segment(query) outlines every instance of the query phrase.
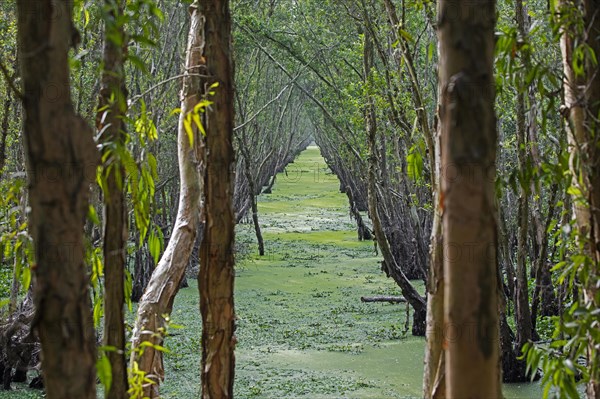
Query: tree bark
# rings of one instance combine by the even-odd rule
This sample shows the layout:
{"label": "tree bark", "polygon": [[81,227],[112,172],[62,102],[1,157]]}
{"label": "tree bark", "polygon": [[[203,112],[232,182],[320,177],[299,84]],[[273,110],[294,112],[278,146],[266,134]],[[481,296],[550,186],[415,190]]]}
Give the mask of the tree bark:
{"label": "tree bark", "polygon": [[[577,75],[573,69],[574,51],[578,43],[584,42],[597,57],[600,52],[600,0],[585,0],[580,3],[573,0],[562,0],[557,3],[559,15],[562,12],[568,13],[581,12],[584,30],[580,32],[576,30],[577,25],[566,18],[562,21],[560,42],[563,61],[564,80],[563,84],[565,109],[568,122],[566,127],[571,155],[570,164],[573,176],[572,183],[581,193],[573,196],[574,213],[579,231],[579,237],[583,241],[585,250],[592,260],[593,266],[584,284],[584,300],[586,308],[593,309],[599,308],[597,289],[597,283],[600,273],[597,267],[600,263],[600,150],[598,144],[600,129],[598,118],[600,110],[600,68],[597,62],[592,61],[590,55],[586,56],[583,74]],[[600,399],[600,369],[598,365],[600,358],[597,348],[598,343],[590,333],[587,357],[590,370],[590,379],[586,388],[587,398]]]}
{"label": "tree bark", "polygon": [[[443,399],[446,395],[445,366],[445,354],[443,346],[444,322],[444,274],[443,251],[442,218],[443,214],[441,184],[441,134],[440,117],[441,99],[442,95],[440,82],[438,80],[438,100],[436,112],[436,124],[431,131],[433,135],[433,148],[432,193],[434,214],[431,233],[429,260],[429,268],[427,284],[427,325],[426,334],[427,344],[425,354],[425,364],[423,385],[424,399]],[[438,56],[440,53],[439,40],[437,46]]]}
{"label": "tree bark", "polygon": [[[516,289],[514,301],[515,307],[516,340],[514,348],[516,354],[515,359],[521,354],[521,350],[524,344],[532,340],[533,330],[529,300],[527,270],[527,234],[529,223],[529,189],[530,185],[528,181],[522,181],[519,185],[518,202],[518,225],[517,246]],[[531,166],[528,161],[529,149],[526,137],[526,99],[523,91],[518,87],[516,112],[517,152],[518,169],[523,171],[522,176],[526,176],[525,169]],[[528,28],[525,20],[527,12],[522,0],[515,0],[515,14],[519,33],[522,40],[527,40]],[[513,374],[517,379],[513,382],[525,381],[527,377],[525,373],[526,369],[524,360],[518,360],[513,365]],[[526,49],[523,53],[523,63],[526,69],[530,68],[529,53]],[[523,373],[516,373],[514,369],[517,369]]]}
{"label": "tree bark", "polygon": [[200,298],[200,309],[202,317],[202,361],[201,365],[202,387],[202,397],[206,399],[232,398],[235,366],[234,349],[236,340],[234,335],[235,325],[234,300],[234,229],[235,219],[232,205],[234,152],[232,144],[234,121],[233,64],[231,58],[231,20],[229,8],[229,0],[199,0],[200,8],[206,19],[206,45],[204,54],[207,65],[208,84],[218,83],[211,108],[207,112],[206,138],[207,144],[207,171],[205,175],[206,199],[206,226],[204,239],[201,248],[201,263],[198,278]]}
{"label": "tree bark", "polygon": [[29,202],[31,209],[29,224],[35,247],[35,264],[31,266],[35,273],[34,291],[36,312],[33,324],[42,344],[42,368],[48,399],[83,399],[96,397],[96,348],[86,270],[84,264],[83,225],[88,209],[89,186],[94,181],[98,156],[91,129],[74,111],[70,95],[68,52],[71,46],[77,44],[78,34],[72,25],[72,2],[67,0],[17,0],[19,55],[23,86],[24,128],[29,185]]}
{"label": "tree bark", "polygon": [[243,157],[244,167],[244,173],[249,187],[248,194],[251,206],[252,218],[259,251],[259,256],[264,256],[265,254],[264,241],[260,227],[260,224],[258,216],[258,211],[256,187],[251,168],[251,156],[247,146],[247,142],[244,129],[243,128],[238,137],[239,149]]}
{"label": "tree bark", "polygon": [[497,290],[497,259],[496,246],[497,234],[495,200],[496,120],[494,113],[494,80],[493,76],[495,1],[463,2],[455,0],[441,0],[439,4],[440,80],[442,95],[441,111],[442,149],[441,203],[443,214],[445,302],[444,308],[445,332],[444,336],[446,380],[446,395],[450,398],[496,398],[500,396]]}
{"label": "tree bark", "polygon": [[[445,369],[445,353],[443,348],[444,336],[444,275],[442,221],[442,211],[440,205],[441,190],[439,192],[439,179],[436,178],[434,201],[435,210],[431,235],[429,272],[427,286],[427,326],[426,333],[427,343],[425,355],[425,365],[423,386],[425,399],[444,399],[446,394]],[[434,139],[434,147],[436,151],[435,163],[436,175],[439,176],[441,158],[439,136]]]}
{"label": "tree bark", "polygon": [[153,399],[159,397],[159,383],[164,377],[162,353],[148,346],[139,351],[141,343],[147,341],[155,345],[161,345],[164,338],[161,328],[165,327],[164,315],[170,313],[193,248],[203,210],[200,200],[203,190],[203,182],[201,178],[204,174],[205,162],[204,144],[201,135],[196,126],[193,126],[193,146],[188,137],[184,122],[186,117],[202,99],[204,93],[199,75],[205,72],[203,53],[205,43],[204,32],[205,20],[196,3],[190,6],[190,22],[181,100],[181,111],[178,127],[178,156],[180,179],[179,205],[174,227],[168,245],[153,274],[138,308],[136,321],[132,336],[132,348],[131,363],[137,362],[140,370],[145,371],[155,383],[144,388],[143,396]]}
{"label": "tree bark", "polygon": [[111,365],[112,382],[109,390],[105,392],[106,399],[117,399],[126,398],[128,389],[127,364],[125,359],[124,288],[128,233],[127,228],[127,214],[125,194],[125,170],[119,158],[119,151],[124,150],[126,138],[124,122],[127,109],[127,95],[124,72],[125,52],[124,44],[114,42],[116,37],[122,38],[122,43],[127,43],[123,25],[116,23],[116,19],[123,17],[123,1],[115,3],[111,0],[105,0],[105,6],[108,10],[105,22],[105,28],[103,58],[103,68],[96,124],[103,155],[103,177],[105,181],[105,189],[103,193],[104,209],[104,241],[103,252],[105,265],[104,272],[104,329],[103,346],[116,348],[106,353]]}

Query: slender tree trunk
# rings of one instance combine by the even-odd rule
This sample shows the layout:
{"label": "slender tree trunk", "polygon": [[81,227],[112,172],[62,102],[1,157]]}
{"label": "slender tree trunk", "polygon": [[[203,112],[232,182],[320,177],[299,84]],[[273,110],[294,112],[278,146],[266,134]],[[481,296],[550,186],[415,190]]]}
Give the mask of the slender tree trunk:
{"label": "slender tree trunk", "polygon": [[0,178],[2,175],[3,171],[6,161],[6,146],[7,140],[9,133],[9,116],[11,112],[11,108],[13,103],[12,94],[9,90],[4,101],[3,110],[2,122],[0,124]]}
{"label": "slender tree trunk", "polygon": [[[97,118],[96,123],[98,132],[102,132],[99,139],[102,146],[103,160],[103,177],[105,181],[105,190],[103,194],[104,206],[104,245],[103,250],[105,266],[104,323],[103,345],[116,349],[106,352],[111,365],[112,382],[110,388],[105,394],[106,399],[120,399],[126,397],[128,388],[127,367],[125,356],[124,291],[127,234],[127,215],[125,195],[125,170],[119,158],[119,149],[123,150],[125,145],[124,119],[127,111],[127,95],[124,72],[125,50],[123,43],[127,43],[123,25],[115,21],[123,16],[123,1],[116,2],[105,0],[107,11],[105,22],[105,36],[103,60],[104,69],[102,75]],[[116,42],[116,38],[121,38],[122,42]]]}
{"label": "slender tree trunk", "polygon": [[541,314],[544,316],[554,316],[558,314],[557,302],[551,277],[550,265],[547,261],[548,253],[548,230],[553,218],[558,188],[558,184],[552,185],[548,206],[548,212],[545,223],[542,227],[542,244],[540,247],[536,265],[535,266],[535,286],[532,300],[531,317],[531,323],[535,332],[538,309],[541,301],[542,309]]}
{"label": "slender tree trunk", "polygon": [[[523,344],[531,341],[534,332],[529,301],[527,263],[527,236],[529,216],[529,203],[530,199],[529,190],[531,183],[523,180],[519,186],[518,213],[517,265],[517,277],[515,297],[514,301],[515,307],[516,341],[515,345],[516,357],[521,355]],[[533,127],[526,125],[526,99],[524,91],[519,90],[517,97],[517,154],[519,170],[524,171],[530,166],[529,155],[531,148],[528,143],[526,131]],[[515,13],[518,30],[522,40],[526,41],[528,33],[527,10],[521,0],[515,0]],[[519,368],[519,373],[512,373],[517,378],[514,382],[527,380],[525,360],[521,360],[513,365],[513,369]],[[525,68],[529,70],[531,62],[528,50],[524,50],[522,57]],[[529,103],[530,108],[534,105]],[[527,172],[521,175],[526,176]]]}
{"label": "slender tree trunk", "polygon": [[213,99],[214,103],[207,112],[207,172],[205,176],[206,198],[206,228],[201,250],[201,263],[198,277],[200,298],[200,309],[203,323],[201,344],[202,350],[201,374],[202,378],[202,398],[209,399],[232,398],[235,366],[234,349],[236,340],[234,335],[235,325],[234,300],[234,228],[235,220],[232,206],[234,153],[232,144],[234,123],[233,64],[231,58],[231,20],[229,8],[229,0],[199,0],[200,7],[206,18],[206,45],[204,55],[206,60],[209,83],[218,83]]}
{"label": "slender tree trunk", "polygon": [[[442,221],[443,211],[441,201],[442,197],[441,186],[441,133],[440,118],[442,91],[438,80],[438,99],[435,124],[431,131],[434,136],[432,141],[434,152],[433,156],[432,185],[434,212],[431,234],[430,247],[429,268],[427,286],[427,344],[425,354],[424,386],[424,399],[442,399],[446,397],[445,364],[445,352],[443,347],[444,321],[444,275]],[[438,56],[440,53],[439,40],[437,46]]]}
{"label": "slender tree trunk", "polygon": [[149,346],[141,348],[140,344],[147,341],[155,345],[161,345],[164,338],[160,329],[165,327],[164,315],[171,313],[174,299],[186,270],[196,237],[203,209],[200,202],[205,164],[204,146],[202,136],[196,127],[192,127],[194,140],[192,145],[185,127],[184,119],[203,98],[202,82],[199,75],[205,72],[203,53],[205,41],[204,36],[204,18],[195,3],[190,6],[191,19],[187,46],[186,59],[181,97],[181,111],[178,127],[178,155],[180,182],[179,204],[174,228],[167,247],[152,275],[151,279],[138,307],[136,323],[132,336],[132,347],[131,364],[137,361],[139,369],[151,375],[155,384],[146,386],[142,397],[159,398],[159,383],[164,377],[162,353]]}
{"label": "slender tree trunk", "polygon": [[35,301],[36,313],[33,325],[40,339],[42,348],[42,367],[47,399],[90,399],[96,397],[96,347],[87,277],[84,262],[83,225],[88,209],[89,186],[94,181],[98,156],[91,128],[74,111],[71,100],[68,58],[69,47],[77,43],[79,36],[72,25],[72,2],[67,0],[17,0],[19,56],[24,95],[24,133],[29,183],[29,202],[31,209],[29,224],[35,247],[35,264],[31,266],[35,273]]}
{"label": "slender tree trunk", "polygon": [[[600,152],[598,141],[600,134],[600,66],[587,55],[583,74],[577,75],[572,67],[574,52],[577,44],[584,42],[597,57],[600,52],[600,0],[585,0],[580,3],[573,0],[562,0],[558,2],[559,13],[582,13],[584,30],[580,32],[576,31],[577,25],[566,18],[562,20],[561,35],[561,49],[563,61],[565,114],[568,118],[567,131],[571,157],[570,165],[573,173],[573,185],[581,192],[573,198],[574,212],[579,230],[579,236],[584,242],[585,249],[592,259],[593,265],[584,288],[585,307],[595,309],[599,307],[596,282],[599,278],[600,250]],[[590,376],[586,391],[588,399],[600,399],[600,355],[596,347],[598,343],[590,334],[587,357]]]}
{"label": "slender tree trunk", "polygon": [[[430,253],[430,260],[428,282],[427,319],[427,327],[426,331],[427,343],[425,355],[424,390],[424,398],[429,399],[442,399],[446,397],[445,366],[445,353],[443,349],[444,335],[444,294],[442,216],[437,210],[434,215]],[[438,198],[438,194],[434,198]]]}
{"label": "slender tree trunk", "polygon": [[247,142],[243,128],[242,131],[238,137],[239,149],[244,159],[244,174],[248,183],[249,191],[249,198],[251,206],[252,218],[260,256],[264,256],[265,252],[263,236],[260,228],[260,224],[258,216],[258,207],[257,202],[256,187],[251,169],[251,156],[248,150]]}
{"label": "slender tree trunk", "polygon": [[425,355],[424,388],[424,399],[444,399],[446,394],[445,379],[445,353],[443,349],[444,321],[444,276],[443,253],[442,218],[440,182],[441,162],[441,153],[440,130],[436,129],[436,133],[433,141],[435,150],[434,159],[433,186],[434,216],[431,234],[429,268],[427,287],[427,343]]}
{"label": "slender tree trunk", "polygon": [[456,0],[441,0],[439,4],[440,78],[442,93],[441,111],[442,149],[441,204],[443,212],[445,306],[446,396],[450,398],[497,398],[500,394],[500,382],[498,333],[497,234],[495,200],[496,120],[494,113],[494,82],[493,73],[495,1],[463,2]]}
{"label": "slender tree trunk", "polygon": [[[527,380],[525,361],[517,359],[524,344],[532,340],[532,327],[528,288],[527,259],[527,244],[529,221],[529,182],[521,181],[518,188],[517,232],[516,267],[516,285],[514,294],[516,338],[513,349],[515,353],[509,357],[503,357],[503,364],[510,368],[511,373],[504,376],[504,381],[518,382]],[[516,120],[517,150],[517,161],[519,170],[524,171],[528,166],[528,152],[526,138],[525,94],[520,89],[517,94]],[[515,0],[515,12],[518,29],[524,41],[526,38],[524,15],[525,11],[521,0]],[[527,59],[527,54],[522,58]],[[521,176],[527,176],[524,172]],[[507,380],[510,375],[511,379]]]}
{"label": "slender tree trunk", "polygon": [[[251,193],[251,199],[250,197],[251,202],[252,218],[258,245],[259,253],[260,256],[264,256],[265,254],[264,240],[262,234],[258,217],[258,208],[256,195],[253,193]],[[254,190],[254,184],[250,185],[250,190]]]}

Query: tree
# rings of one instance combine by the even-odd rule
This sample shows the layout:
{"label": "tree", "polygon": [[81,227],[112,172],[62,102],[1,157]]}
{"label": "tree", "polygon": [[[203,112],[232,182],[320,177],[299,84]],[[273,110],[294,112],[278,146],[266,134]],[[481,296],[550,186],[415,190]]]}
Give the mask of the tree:
{"label": "tree", "polygon": [[127,368],[125,357],[124,305],[125,301],[125,272],[128,234],[127,233],[127,214],[125,192],[125,169],[120,159],[122,151],[126,151],[125,119],[127,107],[127,91],[125,85],[124,65],[127,41],[125,37],[123,21],[123,2],[105,0],[105,34],[103,56],[103,65],[97,119],[96,123],[102,150],[103,165],[104,235],[103,252],[105,265],[104,282],[105,291],[104,298],[104,332],[103,343],[105,347],[115,348],[106,353],[111,365],[111,384],[105,395],[106,398],[117,399],[126,397],[128,389]]}
{"label": "tree", "polygon": [[[587,312],[593,312],[600,308],[599,288],[600,270],[600,149],[598,142],[600,135],[600,69],[597,58],[600,53],[600,43],[598,39],[600,32],[600,3],[596,0],[586,0],[581,3],[569,0],[562,0],[557,3],[561,36],[560,40],[563,62],[564,82],[563,80],[564,102],[563,114],[568,118],[566,126],[571,156],[570,164],[573,178],[570,192],[573,196],[574,214],[578,229],[578,239],[582,246],[584,254],[590,260],[580,265],[575,265],[583,290],[583,298],[578,298],[581,310],[585,309],[583,316],[573,321],[582,327],[583,334],[576,332],[587,345],[586,354],[589,371],[586,393],[589,399],[600,399],[600,358],[597,335],[598,326],[590,323],[591,314],[586,316]],[[579,353],[576,349],[571,353]]]}
{"label": "tree", "polygon": [[201,263],[198,277],[200,300],[200,309],[202,316],[202,358],[201,369],[203,398],[232,398],[235,366],[234,352],[235,342],[235,318],[233,297],[234,269],[234,229],[235,221],[232,203],[233,188],[232,169],[234,162],[234,153],[232,144],[234,121],[233,64],[231,58],[231,20],[229,8],[229,0],[199,0],[200,9],[206,20],[206,44],[204,50],[208,84],[216,90],[206,117],[207,168],[204,181],[205,193],[206,221],[205,233],[201,248]]}
{"label": "tree", "polygon": [[195,241],[201,216],[203,211],[200,200],[203,193],[203,178],[205,167],[204,141],[197,125],[190,122],[198,112],[196,108],[203,99],[204,92],[202,79],[205,69],[203,56],[205,20],[196,2],[190,6],[190,24],[182,89],[177,141],[180,182],[179,203],[174,227],[167,247],[152,275],[138,308],[136,322],[132,337],[132,347],[131,364],[137,363],[137,367],[151,377],[155,384],[145,386],[141,397],[159,398],[158,384],[164,377],[162,353],[151,346],[142,346],[143,341],[155,345],[162,345],[166,325],[164,316],[170,314],[175,296],[179,289],[180,282],[185,272]]}
{"label": "tree", "polygon": [[18,0],[18,20],[19,55],[23,88],[24,130],[29,186],[29,201],[31,208],[29,224],[35,247],[35,285],[34,290],[36,311],[34,326],[40,338],[42,349],[42,367],[47,397],[51,399],[90,399],[96,397],[96,378],[95,374],[96,348],[86,270],[84,264],[83,223],[88,211],[89,186],[94,181],[98,156],[90,127],[74,111],[70,94],[68,54],[69,48],[78,44],[79,36],[72,23],[72,2],[67,0]]}
{"label": "tree", "polygon": [[499,349],[498,344],[496,237],[495,201],[496,121],[494,110],[494,84],[493,73],[495,6],[495,0],[465,3],[455,0],[442,0],[439,4],[439,18],[438,31],[440,43],[439,78],[442,96],[440,114],[442,145],[441,191],[439,196],[443,214],[444,266],[445,295],[444,299],[446,396],[451,398],[474,397],[489,398],[500,397]]}
{"label": "tree", "polygon": [[365,121],[368,140],[369,156],[368,179],[368,199],[369,213],[372,220],[374,233],[382,253],[386,270],[400,286],[402,293],[415,310],[413,321],[413,334],[423,336],[425,332],[426,302],[414,288],[397,263],[396,259],[392,253],[388,239],[380,220],[378,204],[381,190],[377,187],[380,180],[378,173],[378,158],[376,154],[377,132],[375,109],[369,85],[372,81],[373,43],[368,30],[365,34],[363,65],[367,95],[367,103],[365,109]]}

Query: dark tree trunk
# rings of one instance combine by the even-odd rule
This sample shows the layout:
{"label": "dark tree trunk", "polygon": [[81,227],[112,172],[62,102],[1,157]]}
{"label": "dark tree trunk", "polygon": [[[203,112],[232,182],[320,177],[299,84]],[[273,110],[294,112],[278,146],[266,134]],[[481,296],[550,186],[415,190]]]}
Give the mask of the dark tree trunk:
{"label": "dark tree trunk", "polygon": [[232,203],[234,151],[232,146],[234,118],[233,67],[231,56],[231,18],[229,8],[229,0],[199,0],[201,14],[206,18],[206,43],[204,57],[207,66],[208,84],[218,83],[213,100],[213,104],[207,112],[207,170],[205,176],[205,193],[206,219],[205,234],[201,249],[201,264],[198,277],[202,323],[202,360],[201,365],[202,397],[206,399],[218,399],[233,398],[233,389],[235,366],[234,350],[236,340],[234,335],[235,325],[234,298],[234,227],[235,221]]}
{"label": "dark tree trunk", "polygon": [[153,260],[145,244],[134,253],[134,269],[131,300],[134,302],[139,302],[149,282],[154,269]]}
{"label": "dark tree trunk", "polygon": [[104,271],[105,278],[104,311],[104,329],[103,346],[116,348],[106,353],[111,365],[111,388],[105,394],[106,399],[120,399],[126,397],[128,389],[127,368],[125,357],[124,289],[128,234],[127,229],[127,214],[125,194],[125,169],[119,158],[119,150],[125,150],[126,141],[124,124],[127,108],[127,95],[124,72],[125,50],[123,43],[127,43],[123,25],[115,21],[119,18],[123,18],[123,1],[104,0],[107,11],[105,22],[105,38],[103,54],[103,69],[98,107],[99,111],[96,119],[97,131],[102,133],[99,138],[102,148],[104,163],[102,172],[105,182],[103,195],[104,205],[104,245],[103,250],[105,266]]}
{"label": "dark tree trunk", "polygon": [[91,399],[96,397],[96,342],[84,258],[83,225],[88,209],[89,186],[94,182],[98,156],[91,128],[74,111],[71,100],[68,58],[69,47],[77,43],[79,36],[72,24],[72,0],[17,0],[19,55],[24,94],[23,105],[25,116],[23,124],[29,183],[29,203],[31,207],[29,227],[34,242],[36,263],[32,266],[35,276],[34,294],[36,313],[33,324],[41,341],[42,351],[42,363],[47,399]]}

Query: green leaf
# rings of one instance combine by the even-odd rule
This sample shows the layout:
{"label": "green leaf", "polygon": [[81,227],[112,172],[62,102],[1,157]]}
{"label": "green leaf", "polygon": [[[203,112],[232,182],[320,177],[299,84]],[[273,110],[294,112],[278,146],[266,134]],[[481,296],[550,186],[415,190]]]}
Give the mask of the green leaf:
{"label": "green leaf", "polygon": [[90,204],[88,210],[88,218],[94,225],[98,226],[100,225],[100,221],[96,211],[93,205]]}
{"label": "green leaf", "polygon": [[399,28],[398,30],[400,35],[408,42],[413,42],[414,40],[414,38],[408,32],[404,30]]}
{"label": "green leaf", "polygon": [[422,178],[423,166],[423,159],[419,151],[414,151],[414,146],[410,152],[407,156],[407,173],[409,177],[414,181],[418,181]]}
{"label": "green leaf", "polygon": [[127,305],[129,312],[132,312],[132,306],[133,308],[132,301],[131,297],[132,295],[132,286],[133,288],[132,276],[129,270],[125,269],[125,276],[124,293],[125,301]]}
{"label": "green leaf", "polygon": [[159,260],[161,249],[160,242],[153,229],[150,232],[148,239],[148,245],[150,253],[154,260],[154,263],[157,264]]}
{"label": "green leaf", "polygon": [[105,393],[109,391],[112,384],[112,370],[110,362],[107,356],[103,354],[96,362],[96,368],[98,376],[105,389]]}
{"label": "green leaf", "polygon": [[191,115],[189,112],[184,119],[184,128],[188,136],[189,144],[190,142],[190,147],[193,147],[194,143],[194,133],[192,128],[191,119]]}
{"label": "green leaf", "polygon": [[148,153],[147,155],[147,159],[148,165],[150,169],[151,175],[153,179],[158,179],[157,163],[156,159],[152,153]]}
{"label": "green leaf", "polygon": [[431,42],[428,47],[427,56],[428,62],[431,62],[435,53],[435,46],[434,42]]}
{"label": "green leaf", "polygon": [[144,61],[139,57],[135,55],[131,54],[129,54],[127,58],[133,65],[135,67],[139,70],[144,74],[148,74],[147,66],[146,65]]}
{"label": "green leaf", "polygon": [[103,306],[101,298],[97,298],[96,302],[94,303],[93,314],[94,324],[97,328],[100,324],[100,323],[103,313]]}
{"label": "green leaf", "polygon": [[29,288],[31,283],[31,270],[29,267],[25,267],[22,269],[21,276],[21,283],[23,287],[23,288],[26,292]]}

